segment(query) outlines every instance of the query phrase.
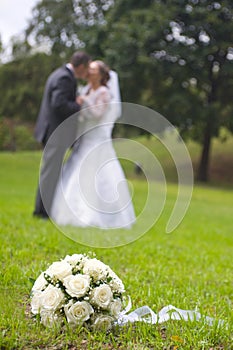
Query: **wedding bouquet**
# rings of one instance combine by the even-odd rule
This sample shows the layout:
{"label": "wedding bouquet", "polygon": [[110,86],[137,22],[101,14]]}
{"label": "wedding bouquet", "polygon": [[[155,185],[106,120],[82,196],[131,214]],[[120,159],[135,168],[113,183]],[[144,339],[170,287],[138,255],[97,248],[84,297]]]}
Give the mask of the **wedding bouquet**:
{"label": "wedding bouquet", "polygon": [[31,310],[34,315],[39,315],[41,323],[46,326],[50,326],[67,322],[70,326],[84,325],[96,330],[101,329],[108,330],[118,318],[123,306],[124,285],[120,279],[109,267],[99,260],[82,254],[75,254],[70,256],[68,254],[62,261],[57,261],[51,264],[46,271],[42,272],[36,280],[32,288],[31,295]]}

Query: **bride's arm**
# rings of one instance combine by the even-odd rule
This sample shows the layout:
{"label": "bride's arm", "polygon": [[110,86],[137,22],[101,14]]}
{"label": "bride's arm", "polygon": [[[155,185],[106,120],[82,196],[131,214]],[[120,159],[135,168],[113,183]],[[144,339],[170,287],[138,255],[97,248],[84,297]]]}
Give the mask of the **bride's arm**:
{"label": "bride's arm", "polygon": [[82,113],[84,117],[91,118],[101,118],[107,110],[109,106],[109,103],[111,99],[110,93],[107,89],[106,91],[101,91],[93,103],[88,95],[84,96],[80,96],[83,101],[82,106]]}

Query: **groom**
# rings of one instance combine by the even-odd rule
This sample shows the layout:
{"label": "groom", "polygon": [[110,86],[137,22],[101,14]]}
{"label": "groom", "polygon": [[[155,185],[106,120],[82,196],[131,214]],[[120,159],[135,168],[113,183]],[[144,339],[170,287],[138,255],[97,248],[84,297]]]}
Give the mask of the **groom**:
{"label": "groom", "polygon": [[[69,63],[59,68],[50,74],[47,80],[41,105],[35,129],[35,138],[45,147],[48,143],[49,138],[58,126],[69,117],[80,110],[80,105],[76,102],[77,79],[81,79],[86,80],[88,75],[88,68],[90,61],[90,57],[86,52],[78,51],[73,54]],[[63,158],[72,135],[73,130],[65,130],[59,127],[59,139],[51,143],[44,153],[40,175],[40,184],[38,188],[33,216],[45,218],[49,216],[53,198],[59,176]],[[43,202],[46,197],[46,206]]]}

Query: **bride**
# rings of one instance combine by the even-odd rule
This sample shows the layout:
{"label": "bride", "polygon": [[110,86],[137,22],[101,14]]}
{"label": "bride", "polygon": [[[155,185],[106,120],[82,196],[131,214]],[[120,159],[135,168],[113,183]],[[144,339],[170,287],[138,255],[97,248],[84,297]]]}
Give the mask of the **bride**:
{"label": "bride", "polygon": [[78,130],[81,130],[78,141],[75,143],[70,156],[63,168],[57,187],[52,206],[51,217],[58,225],[69,225],[83,227],[93,226],[105,229],[110,228],[130,228],[135,221],[135,214],[127,182],[120,164],[118,160],[112,144],[112,131],[116,118],[119,117],[119,103],[111,103],[114,99],[107,85],[110,76],[108,68],[104,62],[100,61],[94,61],[90,63],[88,91],[86,95],[82,95],[78,97],[78,101],[82,106],[79,118]]}

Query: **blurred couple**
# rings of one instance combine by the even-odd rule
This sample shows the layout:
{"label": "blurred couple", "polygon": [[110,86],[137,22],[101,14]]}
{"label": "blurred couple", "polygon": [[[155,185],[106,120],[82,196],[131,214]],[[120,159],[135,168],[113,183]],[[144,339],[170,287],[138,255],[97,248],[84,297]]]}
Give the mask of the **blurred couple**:
{"label": "blurred couple", "polygon": [[[127,182],[112,144],[112,130],[115,122],[120,116],[121,112],[120,101],[120,93],[117,73],[113,71],[102,61],[92,61],[87,53],[80,51],[73,54],[69,63],[55,70],[49,77],[47,81],[35,130],[35,137],[44,147],[39,185],[36,198],[34,215],[42,218],[51,217],[53,221],[59,225],[70,225],[79,227],[120,228],[130,228],[135,221],[135,214]],[[80,95],[76,96],[77,88],[77,82],[80,79],[88,82]],[[68,150],[71,150],[68,160],[64,163],[64,158]]]}

